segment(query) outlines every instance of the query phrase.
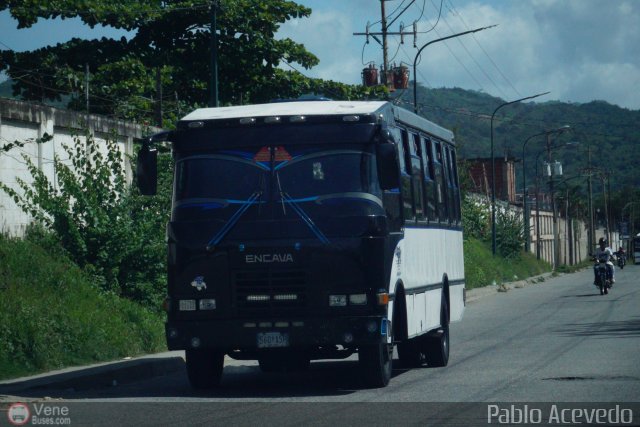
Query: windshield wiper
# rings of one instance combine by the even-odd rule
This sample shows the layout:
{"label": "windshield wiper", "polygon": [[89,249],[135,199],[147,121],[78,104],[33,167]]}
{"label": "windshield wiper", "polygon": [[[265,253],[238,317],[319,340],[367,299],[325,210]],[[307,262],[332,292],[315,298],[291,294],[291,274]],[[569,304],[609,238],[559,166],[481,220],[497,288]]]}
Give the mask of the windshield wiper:
{"label": "windshield wiper", "polygon": [[282,190],[279,173],[276,172],[276,179],[278,187],[279,195],[280,193],[280,198],[283,210],[283,215],[287,216],[286,215],[285,203],[284,199],[285,195]]}
{"label": "windshield wiper", "polygon": [[285,200],[286,201],[312,231],[315,235],[322,243],[326,244],[330,243],[328,239],[317,226],[301,207],[297,204],[295,200],[286,193],[281,193],[283,198],[283,204]]}
{"label": "windshield wiper", "polygon": [[224,237],[235,225],[241,217],[254,202],[262,196],[262,191],[255,191],[246,201],[242,203],[240,207],[234,214],[218,232],[209,242],[206,247],[206,250],[210,252],[214,250],[216,245],[220,243],[220,242]]}

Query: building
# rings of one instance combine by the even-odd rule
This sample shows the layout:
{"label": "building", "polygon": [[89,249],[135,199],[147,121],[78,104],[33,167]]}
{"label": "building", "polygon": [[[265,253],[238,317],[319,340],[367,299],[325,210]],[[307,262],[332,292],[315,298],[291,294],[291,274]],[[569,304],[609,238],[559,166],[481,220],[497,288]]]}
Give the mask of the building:
{"label": "building", "polygon": [[[516,203],[516,188],[515,159],[511,158],[495,157],[495,179],[496,177],[495,195],[496,199],[505,201],[512,203]],[[492,191],[492,158],[465,159],[469,176],[472,186],[472,192],[482,194],[491,197]]]}

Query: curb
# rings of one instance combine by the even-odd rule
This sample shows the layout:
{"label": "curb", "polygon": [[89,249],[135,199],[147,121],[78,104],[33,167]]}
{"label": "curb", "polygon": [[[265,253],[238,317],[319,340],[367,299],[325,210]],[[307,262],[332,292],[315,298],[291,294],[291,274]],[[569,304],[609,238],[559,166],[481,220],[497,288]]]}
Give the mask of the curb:
{"label": "curb", "polygon": [[499,285],[488,285],[483,287],[467,290],[466,295],[466,302],[467,304],[475,302],[483,298],[491,295],[495,295],[500,292],[506,292],[514,288],[522,288],[546,281],[553,276],[553,272],[548,272],[540,275],[531,277],[526,279],[513,282],[509,282]]}
{"label": "curb", "polygon": [[46,373],[39,375],[0,382],[0,394],[8,395],[28,390],[53,388],[60,389],[86,390],[98,387],[117,386],[117,385],[169,374],[184,369],[185,363],[183,357],[174,355],[175,351],[151,356],[145,356],[135,359],[108,363],[86,367],[78,367]]}

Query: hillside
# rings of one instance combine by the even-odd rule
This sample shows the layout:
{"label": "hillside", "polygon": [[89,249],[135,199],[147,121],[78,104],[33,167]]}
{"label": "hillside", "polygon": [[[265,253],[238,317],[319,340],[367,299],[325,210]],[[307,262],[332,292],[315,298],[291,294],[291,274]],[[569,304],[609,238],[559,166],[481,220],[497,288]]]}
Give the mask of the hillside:
{"label": "hillside", "polygon": [[[494,121],[494,150],[496,156],[508,155],[520,159],[522,155],[522,145],[527,138],[537,133],[567,125],[571,126],[572,132],[560,136],[559,142],[578,141],[581,147],[558,151],[555,159],[562,161],[566,176],[574,176],[587,166],[586,146],[591,145],[593,166],[613,171],[611,185],[613,189],[628,187],[640,187],[640,173],[635,172],[636,165],[640,165],[640,110],[628,110],[599,100],[584,104],[550,101],[537,103],[521,103],[508,106],[499,111]],[[503,100],[481,92],[454,88],[428,89],[418,85],[418,103],[422,114],[429,119],[454,131],[457,139],[461,158],[490,157],[490,118],[493,111]],[[537,138],[527,144],[527,178],[533,181],[535,165],[535,157],[545,146],[543,138]],[[404,91],[398,91],[392,94],[393,98],[402,97],[398,104],[413,110],[412,87]],[[10,80],[0,83],[0,97],[12,97]],[[521,175],[519,166],[517,180],[520,186]],[[63,108],[64,102],[58,102],[53,105]]]}
{"label": "hillside", "polygon": [[[593,101],[585,104],[555,102],[525,103],[510,105],[499,110],[494,121],[494,149],[496,156],[510,155],[520,159],[522,155],[522,145],[527,138],[537,133],[567,125],[571,125],[572,131],[559,137],[558,143],[577,141],[581,146],[557,151],[556,160],[562,161],[566,177],[576,175],[587,166],[587,145],[592,147],[593,166],[613,171],[611,186],[616,189],[626,186],[640,187],[640,174],[634,171],[640,163],[640,111],[621,108],[602,101]],[[450,89],[428,89],[418,86],[418,103],[424,116],[454,131],[459,145],[461,158],[490,157],[490,117],[496,107],[505,101],[483,93],[456,88]],[[527,177],[534,178],[535,156],[545,148],[544,138],[540,137],[528,142],[526,153]],[[402,105],[412,109],[411,87],[402,97]],[[520,181],[520,170],[518,166],[518,180]],[[397,92],[395,96],[403,95]]]}
{"label": "hillside", "polygon": [[95,279],[68,260],[62,250],[48,244],[43,246],[41,241],[10,239],[0,233],[0,299],[3,307],[0,311],[0,380],[38,372],[159,351],[165,348],[163,329],[163,315],[142,307],[135,303],[118,297],[113,293],[101,292],[95,284]]}

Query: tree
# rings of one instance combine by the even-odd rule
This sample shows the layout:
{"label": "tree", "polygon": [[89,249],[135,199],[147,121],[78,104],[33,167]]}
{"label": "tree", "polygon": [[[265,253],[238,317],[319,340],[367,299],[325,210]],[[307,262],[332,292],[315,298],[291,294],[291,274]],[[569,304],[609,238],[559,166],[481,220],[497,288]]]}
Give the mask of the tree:
{"label": "tree", "polygon": [[[91,74],[90,86],[92,111],[128,117],[145,116],[156,96],[155,69],[160,67],[165,103],[170,109],[177,110],[176,99],[192,106],[205,104],[208,98],[210,27],[210,1],[158,0],[112,1],[97,0],[21,1],[0,0],[0,10],[9,9],[21,28],[32,26],[39,18],[78,17],[91,26],[100,24],[137,32],[131,39],[74,40],[29,52],[2,51],[0,69],[4,69],[15,82],[14,93],[28,99],[45,100],[61,100],[64,95],[71,95],[70,106],[79,109],[84,108],[84,71],[87,63]],[[220,98],[223,104],[260,102],[296,83],[284,96],[296,93],[299,87],[310,83],[294,73],[276,68],[283,63],[296,63],[307,69],[319,61],[300,44],[288,39],[275,39],[275,33],[285,20],[309,16],[312,11],[289,0],[219,0],[218,26],[219,32],[219,76]]]}

